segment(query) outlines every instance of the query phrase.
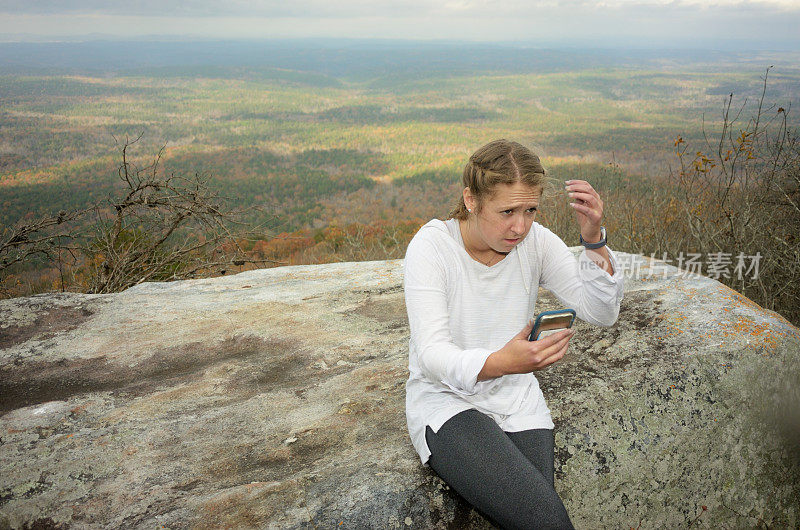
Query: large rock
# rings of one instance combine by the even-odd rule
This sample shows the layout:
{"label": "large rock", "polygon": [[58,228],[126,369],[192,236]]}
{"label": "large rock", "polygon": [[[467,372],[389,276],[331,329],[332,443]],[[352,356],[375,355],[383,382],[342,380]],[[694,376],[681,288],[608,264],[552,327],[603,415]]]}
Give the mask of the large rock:
{"label": "large rock", "polygon": [[[282,527],[368,527],[477,528],[489,525],[421,464],[408,439],[404,414],[408,329],[401,284],[401,261],[276,268],[205,280],[144,284],[115,295],[52,294],[0,301],[0,527]],[[629,277],[619,322],[610,329],[580,324],[567,359],[538,375],[556,422],[556,485],[577,527],[587,528],[800,525],[799,405],[800,331],[710,278],[684,276],[665,264],[655,277],[645,261],[639,279]],[[552,297],[542,291],[538,311],[558,306]]]}

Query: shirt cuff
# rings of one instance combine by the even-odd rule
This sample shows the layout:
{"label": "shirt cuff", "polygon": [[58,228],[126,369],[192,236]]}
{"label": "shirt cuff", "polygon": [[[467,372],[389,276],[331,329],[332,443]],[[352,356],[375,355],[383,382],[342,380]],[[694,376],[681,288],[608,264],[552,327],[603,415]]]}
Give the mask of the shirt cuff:
{"label": "shirt cuff", "polygon": [[615,255],[611,249],[606,246],[609,256],[611,266],[615,273],[612,275],[600,267],[588,257],[586,248],[581,251],[578,261],[580,275],[582,279],[592,281],[599,280],[606,285],[614,285],[622,282],[623,275],[619,266]]}
{"label": "shirt cuff", "polygon": [[457,384],[457,386],[446,381],[441,382],[455,392],[462,395],[472,395],[484,392],[493,385],[499,378],[491,379],[483,381],[477,381],[477,377],[483,368],[487,359],[494,351],[485,349],[471,349],[463,350],[456,360],[455,365],[450,368],[449,379]]}
{"label": "shirt cuff", "polygon": [[581,253],[578,260],[579,270],[579,275],[596,298],[608,304],[614,305],[618,305],[623,296],[624,288],[624,271],[619,267],[617,258],[611,249],[607,248],[611,265],[614,271],[613,275],[602,269],[593,261],[587,256],[585,248]]}

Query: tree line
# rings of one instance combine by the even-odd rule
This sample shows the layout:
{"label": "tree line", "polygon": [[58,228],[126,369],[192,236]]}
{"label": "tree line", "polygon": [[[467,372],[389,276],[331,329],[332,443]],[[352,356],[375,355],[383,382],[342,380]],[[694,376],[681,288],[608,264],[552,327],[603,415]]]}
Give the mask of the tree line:
{"label": "tree line", "polygon": [[[0,286],[7,297],[45,290],[117,291],[139,282],[217,275],[258,267],[343,261],[401,258],[414,232],[431,217],[445,217],[458,191],[459,168],[449,165],[417,172],[391,182],[376,182],[367,175],[392,170],[392,163],[368,152],[353,150],[307,150],[294,155],[255,154],[247,149],[173,158],[164,169],[163,151],[142,168],[131,162],[129,149],[137,140],[121,142],[115,195],[82,208],[62,202],[55,213],[20,215],[16,223],[4,229],[0,243]],[[766,75],[755,113],[746,115],[744,103],[729,94],[719,127],[698,135],[672,136],[673,168],[656,175],[637,175],[615,164],[555,164],[549,172],[554,181],[586,177],[601,192],[608,206],[605,222],[617,250],[665,259],[684,267],[683,255],[703,255],[702,270],[763,306],[777,311],[796,324],[800,323],[800,253],[797,239],[800,232],[800,146],[786,107],[766,103]],[[540,220],[567,241],[578,241],[571,211],[556,191],[544,194]],[[225,167],[240,177],[215,184],[209,173]],[[190,171],[199,164],[211,170],[206,177]],[[748,257],[747,271],[737,270],[737,258]],[[709,271],[709,256],[716,256],[716,268]],[[235,208],[224,192],[235,191]],[[759,256],[757,275],[752,267],[754,256]]]}

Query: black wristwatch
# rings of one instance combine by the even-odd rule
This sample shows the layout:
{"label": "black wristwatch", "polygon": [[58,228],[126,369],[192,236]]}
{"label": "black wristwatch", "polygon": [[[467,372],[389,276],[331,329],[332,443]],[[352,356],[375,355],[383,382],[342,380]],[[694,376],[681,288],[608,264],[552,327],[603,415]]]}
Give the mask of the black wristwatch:
{"label": "black wristwatch", "polygon": [[601,226],[601,239],[596,243],[588,243],[583,240],[582,235],[579,236],[581,244],[587,249],[597,249],[602,247],[606,245],[607,241],[606,234],[606,230],[604,226]]}

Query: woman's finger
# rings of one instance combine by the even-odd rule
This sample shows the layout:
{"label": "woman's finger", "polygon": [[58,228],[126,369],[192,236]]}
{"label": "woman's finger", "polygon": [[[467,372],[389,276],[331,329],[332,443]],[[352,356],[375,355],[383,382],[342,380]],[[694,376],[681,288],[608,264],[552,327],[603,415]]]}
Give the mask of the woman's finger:
{"label": "woman's finger", "polygon": [[575,331],[570,328],[565,328],[549,335],[536,341],[533,341],[534,346],[538,346],[540,350],[548,347],[572,336]]}
{"label": "woman's finger", "polygon": [[[540,346],[534,355],[534,360],[535,364],[540,365],[568,345],[570,339],[574,333],[570,330],[565,330],[570,332],[563,335],[559,334],[559,339],[549,344]],[[548,339],[558,335],[555,334],[545,338]],[[537,342],[544,342],[542,341],[534,341]]]}
{"label": "woman's finger", "polygon": [[582,191],[590,193],[597,193],[588,181],[578,180],[571,180],[565,182],[565,188],[568,191]]}
{"label": "woman's finger", "polygon": [[566,191],[568,192],[570,197],[572,197],[576,194],[588,194],[589,196],[594,198],[597,202],[602,203],[599,193],[589,184],[582,181],[581,180],[581,184],[575,184],[569,185],[565,187]]}
{"label": "woman's finger", "polygon": [[593,188],[588,184],[584,186],[567,186],[565,189],[571,197],[574,194],[587,194],[599,201],[601,200],[599,193]]}
{"label": "woman's finger", "polygon": [[591,188],[592,186],[588,181],[579,179],[574,179],[565,181],[565,186],[571,186],[586,187]]}
{"label": "woman's finger", "polygon": [[530,320],[522,330],[518,333],[517,338],[527,340],[531,333],[534,325],[534,320]]}
{"label": "woman's finger", "polygon": [[575,191],[568,194],[570,198],[582,201],[591,205],[597,205],[601,202],[599,196],[586,192],[581,192]]}
{"label": "woman's finger", "polygon": [[592,223],[598,223],[602,217],[602,212],[599,211],[584,204],[573,203],[569,203],[572,208],[588,217]]}
{"label": "woman's finger", "polygon": [[601,212],[603,208],[603,202],[596,190],[593,189],[589,184],[584,181],[567,181],[575,184],[571,184],[565,187],[571,199],[575,200],[577,204],[587,204]]}
{"label": "woman's finger", "polygon": [[538,369],[543,369],[558,361],[563,358],[567,351],[569,346],[568,342],[565,344],[553,354],[549,356],[540,363]]}

